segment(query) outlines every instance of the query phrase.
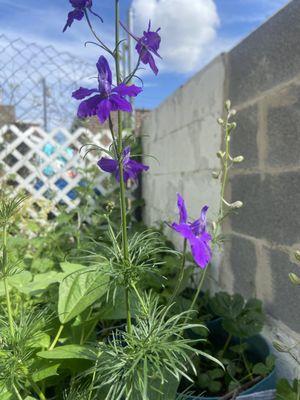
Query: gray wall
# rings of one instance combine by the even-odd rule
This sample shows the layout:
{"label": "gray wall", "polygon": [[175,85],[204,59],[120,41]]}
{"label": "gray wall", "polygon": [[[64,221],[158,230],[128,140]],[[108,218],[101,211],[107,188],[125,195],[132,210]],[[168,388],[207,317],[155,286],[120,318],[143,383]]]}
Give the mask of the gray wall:
{"label": "gray wall", "polygon": [[[217,58],[169,98],[157,109],[153,111],[144,126],[144,134],[149,135],[144,141],[144,152],[158,157],[160,164],[150,160],[151,171],[144,178],[143,193],[146,203],[144,215],[147,223],[153,225],[156,221],[176,219],[176,192],[183,193],[192,217],[196,217],[203,204],[210,205],[210,219],[214,219],[217,208],[219,188],[218,182],[211,179],[211,171],[218,166],[215,155],[221,144],[221,133],[215,119],[222,114],[223,102],[229,97],[238,112],[237,117],[238,128],[233,138],[233,155],[244,155],[245,162],[236,167],[230,181],[228,196],[232,201],[241,200],[246,204],[237,217],[233,216],[225,225],[225,232],[230,238],[223,255],[221,265],[217,261],[214,270],[221,288],[241,293],[247,297],[256,296],[263,300],[267,312],[270,316],[268,334],[271,339],[283,336],[291,338],[300,333],[300,290],[289,283],[288,272],[300,272],[293,259],[293,251],[300,248],[300,0],[294,0],[231,51]],[[180,246],[178,238],[170,231],[169,236]]]}

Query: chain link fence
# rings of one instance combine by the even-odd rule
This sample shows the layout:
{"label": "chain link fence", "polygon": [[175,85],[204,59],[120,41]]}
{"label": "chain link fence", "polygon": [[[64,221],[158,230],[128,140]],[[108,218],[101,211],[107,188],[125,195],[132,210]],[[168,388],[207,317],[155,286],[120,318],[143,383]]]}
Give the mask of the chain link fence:
{"label": "chain link fence", "polygon": [[[94,65],[87,62],[66,52],[59,52],[52,46],[43,47],[35,43],[28,43],[20,38],[13,40],[2,34],[0,34],[0,104],[13,121],[2,121],[7,123],[20,122],[31,125],[36,124],[47,130],[60,126],[70,129],[73,122],[76,110],[76,102],[71,100],[71,92],[77,88],[79,84],[83,84],[88,77],[95,75]],[[1,108],[0,110],[0,121],[1,119]]]}

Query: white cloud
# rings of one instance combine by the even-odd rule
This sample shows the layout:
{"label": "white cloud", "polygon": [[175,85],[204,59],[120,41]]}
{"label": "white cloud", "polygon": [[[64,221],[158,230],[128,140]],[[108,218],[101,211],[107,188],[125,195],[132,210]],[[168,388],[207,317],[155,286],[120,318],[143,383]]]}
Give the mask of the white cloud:
{"label": "white cloud", "polygon": [[210,46],[216,37],[216,33],[219,22],[219,18],[214,0],[134,0],[132,5],[134,13],[135,32],[138,34],[146,28],[149,19],[151,19],[153,29],[161,27],[162,43],[160,52],[163,58],[160,67],[162,71],[173,72],[188,73],[198,69],[203,61]]}

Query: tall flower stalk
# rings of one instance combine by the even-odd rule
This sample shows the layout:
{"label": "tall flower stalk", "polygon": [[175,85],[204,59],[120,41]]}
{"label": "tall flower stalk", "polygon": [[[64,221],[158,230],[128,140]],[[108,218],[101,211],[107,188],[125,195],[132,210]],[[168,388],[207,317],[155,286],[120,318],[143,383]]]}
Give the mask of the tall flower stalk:
{"label": "tall flower stalk", "polygon": [[[122,131],[123,133],[122,124],[122,116],[120,111],[118,111],[117,119],[118,123],[118,142],[117,146],[118,150],[119,172],[120,178],[119,182],[120,188],[120,197],[122,229],[122,243],[124,262],[125,265],[129,263],[128,237],[127,236],[127,210],[125,194],[124,171],[122,162],[121,157],[123,150]],[[120,37],[119,22],[120,18],[119,7],[119,0],[115,0],[115,63],[117,84],[119,85],[121,82],[120,67],[120,52],[119,54]],[[127,328],[130,334],[132,330],[131,319],[130,303],[129,298],[129,289],[126,284],[125,291],[126,310],[127,316]]]}

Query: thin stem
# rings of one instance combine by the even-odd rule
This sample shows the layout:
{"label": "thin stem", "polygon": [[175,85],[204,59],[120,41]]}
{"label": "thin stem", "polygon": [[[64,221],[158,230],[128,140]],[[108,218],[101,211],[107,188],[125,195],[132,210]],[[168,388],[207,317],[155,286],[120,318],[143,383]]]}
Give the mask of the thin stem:
{"label": "thin stem", "polygon": [[7,251],[7,228],[6,224],[4,224],[3,229],[3,246],[2,253],[3,273],[3,277],[5,292],[7,309],[9,322],[10,332],[13,338],[14,334],[14,324],[12,311],[10,295],[7,280],[7,266],[8,262]]}
{"label": "thin stem", "polygon": [[27,377],[28,381],[36,393],[39,397],[40,400],[47,400],[45,396],[38,385],[37,385],[36,381],[35,383],[34,381],[30,375],[27,375]]}
{"label": "thin stem", "polygon": [[87,12],[88,11],[84,10],[85,16],[90,29],[96,40],[100,43],[101,47],[111,55],[114,56],[113,52],[104,44],[95,31],[92,25]]}
{"label": "thin stem", "polygon": [[185,265],[186,259],[187,241],[187,239],[184,239],[183,247],[182,260],[181,266],[178,279],[177,282],[177,284],[173,293],[168,303],[168,306],[172,304],[177,296],[183,280],[184,276]]}
{"label": "thin stem", "polygon": [[56,335],[50,347],[49,346],[49,350],[53,350],[55,347],[57,343],[58,342],[62,332],[64,328],[64,325],[60,325],[60,326]]}
{"label": "thin stem", "polygon": [[223,357],[232,339],[232,334],[229,334],[225,344],[222,350],[222,355]]}
{"label": "thin stem", "polygon": [[146,307],[144,302],[139,292],[134,283],[132,283],[132,287],[134,290],[141,304],[144,311],[145,315],[147,315],[147,307]]}
{"label": "thin stem", "polygon": [[16,395],[18,399],[19,400],[23,400],[16,386],[14,384],[12,385]]}
{"label": "thin stem", "polygon": [[[118,111],[118,145],[120,185],[120,201],[121,209],[122,231],[122,243],[124,262],[125,264],[129,262],[128,240],[127,233],[126,205],[125,190],[124,175],[123,164],[121,158],[123,148],[122,137],[122,118],[121,113],[122,112]],[[115,59],[116,77],[118,86],[121,82],[120,65],[119,40],[120,35],[119,24],[119,0],[115,0],[115,40],[116,46]],[[129,289],[127,286],[125,289],[125,295],[127,319],[127,327],[129,334],[132,331],[131,320],[130,304],[129,297]]]}

